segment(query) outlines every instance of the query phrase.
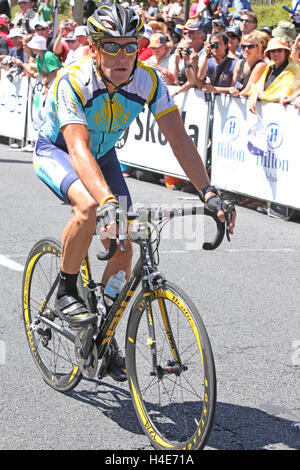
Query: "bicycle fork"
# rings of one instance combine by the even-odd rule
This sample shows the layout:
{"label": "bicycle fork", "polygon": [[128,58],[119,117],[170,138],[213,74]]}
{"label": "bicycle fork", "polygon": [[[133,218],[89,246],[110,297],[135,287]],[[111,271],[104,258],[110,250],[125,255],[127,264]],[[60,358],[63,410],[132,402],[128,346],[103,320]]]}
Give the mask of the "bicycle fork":
{"label": "bicycle fork", "polygon": [[168,343],[169,343],[173,358],[167,361],[166,367],[162,367],[158,362],[157,346],[155,332],[154,320],[150,298],[152,292],[145,292],[144,295],[146,304],[145,306],[147,318],[149,336],[146,344],[150,347],[152,358],[152,370],[149,375],[157,377],[160,380],[166,375],[176,374],[174,375],[178,376],[184,371],[188,369],[187,366],[183,365],[180,358],[179,352],[174,339],[164,299],[160,297],[158,300],[160,311],[164,325]]}

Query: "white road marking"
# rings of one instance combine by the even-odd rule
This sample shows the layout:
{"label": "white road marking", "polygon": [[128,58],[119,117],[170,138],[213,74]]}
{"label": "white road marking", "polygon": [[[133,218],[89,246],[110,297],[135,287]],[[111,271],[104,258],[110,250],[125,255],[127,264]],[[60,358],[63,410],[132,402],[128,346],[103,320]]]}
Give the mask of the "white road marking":
{"label": "white road marking", "polygon": [[21,264],[17,262],[12,260],[6,256],[0,254],[0,265],[1,265],[10,269],[13,270],[20,272],[23,272],[24,268],[25,267]]}

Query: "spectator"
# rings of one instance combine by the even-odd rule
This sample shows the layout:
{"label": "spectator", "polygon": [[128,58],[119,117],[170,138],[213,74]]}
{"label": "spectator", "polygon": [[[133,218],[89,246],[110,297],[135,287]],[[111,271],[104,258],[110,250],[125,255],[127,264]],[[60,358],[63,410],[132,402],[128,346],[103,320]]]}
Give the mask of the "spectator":
{"label": "spectator", "polygon": [[23,29],[24,32],[29,34],[31,33],[30,24],[29,26],[30,21],[35,20],[39,18],[38,14],[32,8],[32,1],[30,0],[18,0],[18,3],[20,10],[15,16],[13,20],[13,24],[15,27],[19,27]]}
{"label": "spectator", "polygon": [[243,36],[244,36],[251,33],[251,32],[257,28],[257,18],[256,14],[252,11],[246,11],[248,12],[242,14],[240,20],[240,27],[239,25],[242,35]]}
{"label": "spectator", "polygon": [[205,43],[205,54],[204,59],[198,72],[197,81],[197,86],[205,92],[216,93],[228,93],[231,87],[234,69],[235,65],[237,61],[231,57],[228,56],[229,52],[228,38],[226,33],[216,33],[211,35],[209,42]]}
{"label": "spectator", "polygon": [[216,19],[212,20],[212,34],[219,32],[225,32],[226,28],[225,24],[219,19]]}
{"label": "spectator", "polygon": [[35,55],[37,70],[35,76],[42,75],[43,79],[44,86],[47,90],[51,86],[61,66],[60,62],[56,55],[52,52],[47,50],[46,41],[44,37],[38,35],[34,35],[27,45],[32,50]]}
{"label": "spectator", "polygon": [[260,30],[261,32],[265,33],[266,37],[267,35],[267,37],[269,41],[272,37],[272,27],[267,26],[263,26]]}
{"label": "spectator", "polygon": [[54,13],[53,8],[50,4],[50,1],[52,0],[40,0],[40,5],[38,9],[38,13],[40,17],[40,21],[41,20],[47,23],[52,23],[53,19],[53,15]]}
{"label": "spectator", "polygon": [[48,23],[42,20],[36,20],[32,22],[31,21],[30,25],[32,29],[36,34],[46,38],[47,43],[47,49],[49,49],[52,40],[52,36],[50,31],[50,27]]}
{"label": "spectator", "polygon": [[78,24],[71,21],[67,20],[61,22],[58,28],[58,31],[57,36],[53,45],[53,51],[57,56],[62,64],[63,63],[64,63],[67,57],[67,55],[69,51],[68,43],[67,42],[63,40],[68,34],[73,33],[74,33],[75,25],[78,26],[76,25]]}
{"label": "spectator", "polygon": [[242,39],[241,44],[242,54],[243,58],[236,63],[233,75],[233,80],[232,82],[233,86],[230,90],[230,94],[234,96],[248,96],[251,86],[259,80],[267,65],[264,59],[264,52],[268,43],[265,39],[264,34],[258,31],[254,31]]}
{"label": "spectator", "polygon": [[287,41],[291,48],[297,35],[295,27],[292,22],[286,21],[279,21],[277,27],[272,30],[272,35],[273,37],[282,38],[286,41]]}
{"label": "spectator", "polygon": [[182,0],[177,0],[179,1],[174,0],[170,0],[170,4],[169,15],[169,19],[173,19],[176,20],[180,19],[181,16],[183,11]]}
{"label": "spectator", "polygon": [[189,18],[192,19],[197,19],[199,15],[198,16],[198,12],[199,0],[194,0],[190,8],[189,14]]}
{"label": "spectator", "polygon": [[[299,34],[300,26],[300,3],[299,5],[298,0],[292,0],[292,4],[291,6],[293,11],[296,7],[296,5],[297,5],[297,9],[295,10],[294,14],[290,14],[290,19],[293,23],[295,26],[297,34],[298,32]],[[298,6],[297,4],[298,3]]]}
{"label": "spectator", "polygon": [[87,0],[84,2],[83,13],[83,23],[86,24],[87,20],[93,13],[97,7],[95,2],[92,0]]}
{"label": "spectator", "polygon": [[232,0],[231,6],[232,10],[229,14],[228,16],[234,20],[233,26],[235,27],[239,26],[239,21],[240,17],[246,13],[246,12],[251,11],[251,5],[249,0]]}
{"label": "spectator", "polygon": [[79,45],[79,44],[73,33],[69,33],[63,40],[64,41],[67,43],[69,51],[67,55],[66,59],[63,63],[63,66],[66,66],[76,61],[75,51],[78,49]]}
{"label": "spectator", "polygon": [[9,36],[13,43],[14,47],[10,50],[9,55],[15,59],[15,62],[18,67],[22,67],[23,70],[24,66],[24,65],[27,61],[27,55],[25,52],[23,45],[23,39],[25,35],[24,35],[23,31],[19,28],[14,28],[10,30]]}
{"label": "spectator", "polygon": [[175,85],[174,76],[169,70],[169,63],[171,56],[170,52],[170,48],[167,43],[167,37],[161,33],[156,33],[151,36],[150,41],[150,46],[154,54],[148,59],[144,62],[154,67],[159,70],[168,85]]}
{"label": "spectator", "polygon": [[86,46],[90,43],[89,42],[87,35],[87,27],[82,25],[81,26],[77,26],[74,31],[74,36],[77,40],[80,46]]}
{"label": "spectator", "polygon": [[9,31],[8,22],[6,18],[2,17],[0,17],[0,55],[8,55],[9,51],[10,48],[14,47],[14,46],[9,35]]}
{"label": "spectator", "polygon": [[151,27],[146,24],[144,26],[144,32],[142,37],[138,39],[139,50],[138,51],[138,59],[142,61],[146,60],[153,55],[153,53],[151,47],[149,46],[150,42],[150,38],[153,33]]}
{"label": "spectator", "polygon": [[232,27],[228,27],[226,31],[228,38],[229,51],[228,56],[233,58],[235,59],[239,59],[241,58],[240,45],[241,34],[240,29]]}
{"label": "spectator", "polygon": [[147,22],[154,20],[156,20],[160,15],[160,13],[159,8],[157,4],[157,0],[151,0],[150,3],[150,5],[147,12]]}
{"label": "spectator", "polygon": [[0,15],[6,15],[6,16],[10,21],[11,17],[11,6],[10,1],[6,0],[0,0]]}
{"label": "spectator", "polygon": [[169,40],[170,48],[170,52],[172,55],[175,51],[179,43],[182,38],[182,34],[181,30],[176,27],[174,28],[170,28],[169,26],[168,30],[168,34],[170,41]]}
{"label": "spectator", "polygon": [[258,82],[252,86],[249,96],[249,110],[256,115],[256,105],[257,99],[270,102],[283,102],[285,97],[292,95],[298,85],[296,80],[297,74],[297,65],[289,58],[291,51],[287,42],[282,38],[272,38],[269,42],[264,54],[272,61],[266,68]]}
{"label": "spectator", "polygon": [[186,23],[183,30],[184,38],[178,45],[174,54],[173,55],[172,63],[170,65],[170,70],[174,75],[175,81],[180,87],[176,92],[176,94],[183,92],[192,87],[195,86],[195,81],[197,76],[199,64],[201,61],[201,57],[205,54],[204,47],[204,42],[206,39],[206,32],[203,23],[199,21],[192,23]]}
{"label": "spectator", "polygon": [[162,18],[163,18],[165,22],[167,22],[169,17],[170,2],[170,0],[163,0],[163,2],[164,6],[161,9]]}
{"label": "spectator", "polygon": [[292,51],[291,56],[293,61],[300,67],[300,35],[298,35],[294,42],[292,49]]}
{"label": "spectator", "polygon": [[167,26],[164,21],[158,20],[151,20],[153,21],[149,21],[148,26],[150,26],[152,29],[153,34],[157,33],[161,33],[165,35],[167,32]]}

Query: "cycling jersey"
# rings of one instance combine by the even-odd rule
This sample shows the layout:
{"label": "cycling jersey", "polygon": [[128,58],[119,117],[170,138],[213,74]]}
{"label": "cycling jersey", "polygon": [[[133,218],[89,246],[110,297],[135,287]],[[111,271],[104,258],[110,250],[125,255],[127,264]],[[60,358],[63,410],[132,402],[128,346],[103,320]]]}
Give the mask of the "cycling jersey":
{"label": "cycling jersey", "polygon": [[132,80],[128,84],[117,90],[111,99],[104,83],[95,68],[90,55],[64,68],[58,73],[53,87],[48,97],[46,111],[46,118],[40,130],[41,135],[63,150],[68,150],[60,129],[64,125],[74,123],[84,124],[88,127],[91,138],[91,152],[97,160],[108,152],[114,146],[125,130],[144,108],[147,103],[156,119],[178,108],[169,94],[168,89],[156,70],[142,62],[138,61]]}

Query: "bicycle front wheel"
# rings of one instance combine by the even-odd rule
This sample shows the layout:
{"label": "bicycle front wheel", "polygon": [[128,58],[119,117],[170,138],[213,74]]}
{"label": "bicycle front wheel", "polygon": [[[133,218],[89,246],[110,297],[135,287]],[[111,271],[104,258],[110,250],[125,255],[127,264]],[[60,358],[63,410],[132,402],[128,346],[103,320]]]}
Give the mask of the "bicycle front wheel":
{"label": "bicycle front wheel", "polygon": [[[66,392],[72,389],[78,384],[82,377],[77,364],[74,345],[71,341],[52,328],[39,321],[40,314],[63,329],[68,329],[67,325],[55,315],[54,303],[57,289],[57,277],[60,271],[61,246],[57,241],[50,239],[44,239],[36,243],[29,255],[26,264],[23,277],[22,294],[23,316],[28,344],[34,360],[45,382],[57,391]],[[83,285],[79,275],[79,284]]]}
{"label": "bicycle front wheel", "polygon": [[[144,431],[154,447],[161,450],[183,450],[202,449],[206,443],[213,425],[216,399],[216,381],[214,361],[210,342],[204,325],[197,309],[190,299],[177,287],[167,282],[163,287],[148,295],[140,293],[133,304],[128,322],[126,341],[126,365],[131,395],[137,416]],[[149,324],[154,327],[155,338],[150,337]],[[149,297],[151,307],[146,303]]]}

